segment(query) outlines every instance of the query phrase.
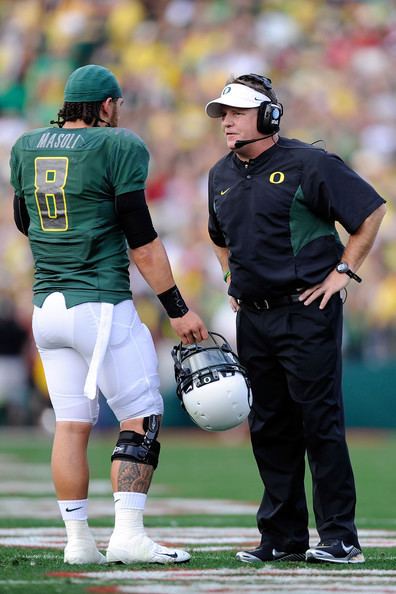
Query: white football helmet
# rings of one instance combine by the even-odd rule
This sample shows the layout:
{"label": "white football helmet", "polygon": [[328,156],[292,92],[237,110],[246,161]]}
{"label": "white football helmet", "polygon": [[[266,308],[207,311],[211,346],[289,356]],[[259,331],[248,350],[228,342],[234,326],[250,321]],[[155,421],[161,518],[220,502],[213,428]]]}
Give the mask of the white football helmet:
{"label": "white football helmet", "polygon": [[[251,403],[251,394],[249,381],[245,370],[223,336],[213,332],[208,333],[214,344],[210,346],[202,346],[202,344],[185,345],[181,343],[172,349],[172,355],[175,365],[175,374],[177,385],[176,391],[184,407],[194,422],[203,429],[210,431],[224,431],[238,426],[246,419],[250,411]],[[222,340],[222,345],[216,341],[215,336]]]}

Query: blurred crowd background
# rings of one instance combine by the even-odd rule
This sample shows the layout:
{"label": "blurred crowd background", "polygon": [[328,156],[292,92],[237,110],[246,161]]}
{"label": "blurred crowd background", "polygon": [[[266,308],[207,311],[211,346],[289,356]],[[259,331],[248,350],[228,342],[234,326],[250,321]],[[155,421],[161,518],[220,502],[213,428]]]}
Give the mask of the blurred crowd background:
{"label": "blurred crowd background", "polygon": [[[91,62],[110,67],[121,81],[125,99],[120,125],[133,129],[148,145],[151,155],[147,195],[154,223],[167,248],[178,284],[190,305],[203,316],[208,327],[224,335],[234,343],[234,319],[230,311],[220,268],[211,250],[207,232],[207,170],[226,152],[218,121],[205,117],[204,104],[218,96],[228,76],[251,72],[269,75],[285,110],[281,133],[311,143],[319,140],[327,150],[338,154],[372,184],[388,202],[388,212],[374,249],[359,273],[365,279],[360,287],[349,285],[345,321],[345,360],[371,364],[376,361],[392,364],[396,359],[396,1],[390,0],[1,0],[0,11],[0,424],[36,424],[48,403],[45,384],[30,332],[32,263],[27,240],[13,226],[12,193],[9,183],[9,151],[16,138],[26,130],[49,125],[63,103],[63,86],[72,69]],[[160,355],[160,370],[164,395],[174,399],[173,364],[169,353],[176,340],[158,301],[132,266],[132,287],[140,315],[151,329]]]}

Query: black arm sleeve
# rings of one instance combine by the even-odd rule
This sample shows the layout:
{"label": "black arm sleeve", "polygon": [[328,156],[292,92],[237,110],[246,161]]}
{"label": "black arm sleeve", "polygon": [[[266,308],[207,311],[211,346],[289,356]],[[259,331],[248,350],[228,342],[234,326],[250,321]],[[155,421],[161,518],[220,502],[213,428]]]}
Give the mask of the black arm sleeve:
{"label": "black arm sleeve", "polygon": [[17,227],[20,232],[27,236],[28,234],[28,230],[30,222],[30,218],[27,210],[24,198],[19,198],[15,193],[13,202],[14,214],[14,220]]}
{"label": "black arm sleeve", "polygon": [[154,240],[158,235],[153,226],[149,210],[146,203],[144,190],[133,191],[115,197],[115,208],[119,223],[124,232],[128,242],[129,248],[134,249],[140,247]]}

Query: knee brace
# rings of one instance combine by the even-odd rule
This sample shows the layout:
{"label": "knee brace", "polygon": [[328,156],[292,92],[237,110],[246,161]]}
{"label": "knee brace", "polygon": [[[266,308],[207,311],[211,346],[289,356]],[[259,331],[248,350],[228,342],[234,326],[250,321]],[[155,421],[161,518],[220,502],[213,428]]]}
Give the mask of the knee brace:
{"label": "knee brace", "polygon": [[125,430],[120,432],[119,438],[111,456],[111,461],[116,460],[123,460],[136,463],[151,465],[155,470],[158,464],[160,449],[160,443],[156,440],[159,430],[159,415],[152,415],[149,417],[145,417],[143,427],[145,431],[144,435],[131,431]]}

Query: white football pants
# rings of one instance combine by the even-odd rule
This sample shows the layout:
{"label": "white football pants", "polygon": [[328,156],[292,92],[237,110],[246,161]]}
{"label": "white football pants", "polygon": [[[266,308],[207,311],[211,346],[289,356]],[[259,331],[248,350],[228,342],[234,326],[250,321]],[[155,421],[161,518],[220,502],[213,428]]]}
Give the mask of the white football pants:
{"label": "white football pants", "polygon": [[[98,395],[90,400],[84,393],[84,387],[97,340],[102,304],[93,302],[85,303],[66,309],[63,293],[55,292],[48,296],[41,308],[35,306],[33,316],[33,333],[42,361],[50,397],[57,421],[75,421],[96,423],[99,412]],[[102,360],[95,378],[98,387],[106,399],[118,421],[163,413],[163,402],[159,389],[158,361],[151,335],[148,329],[141,321],[131,299],[114,305],[108,342],[104,346]]]}

